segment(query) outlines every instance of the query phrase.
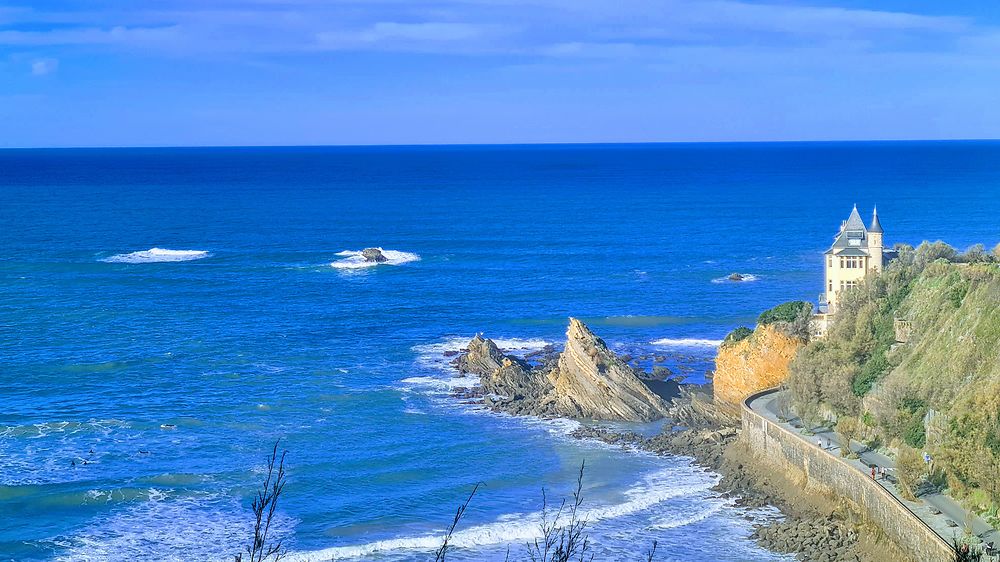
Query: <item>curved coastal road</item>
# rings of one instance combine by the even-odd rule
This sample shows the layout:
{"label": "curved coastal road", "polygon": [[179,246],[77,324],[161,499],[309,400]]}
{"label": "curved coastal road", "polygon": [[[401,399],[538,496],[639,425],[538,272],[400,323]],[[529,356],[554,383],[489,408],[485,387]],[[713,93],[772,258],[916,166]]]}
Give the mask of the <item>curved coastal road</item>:
{"label": "curved coastal road", "polygon": [[[877,481],[880,485],[895,496],[905,506],[948,542],[953,536],[961,536],[969,513],[950,497],[937,493],[921,495],[915,503],[903,499],[892,475],[895,471],[895,462],[890,458],[878,452],[868,450],[863,444],[853,441],[850,445],[851,450],[859,455],[859,459],[853,460],[843,459],[864,474],[869,475],[871,464],[886,468],[889,472],[889,479]],[[788,423],[779,421],[779,402],[786,398],[787,391],[776,391],[758,397],[747,403],[752,410],[785,429],[813,446],[820,446],[817,441],[821,442],[828,454],[840,456],[841,440],[839,435],[825,427],[813,428],[809,430],[815,434],[810,436],[801,433],[806,429],[792,424],[802,425],[800,420],[794,418]],[[973,532],[987,543],[1000,547],[1000,533],[979,517],[973,516],[972,524]],[[984,561],[998,560],[998,557],[985,556]]]}

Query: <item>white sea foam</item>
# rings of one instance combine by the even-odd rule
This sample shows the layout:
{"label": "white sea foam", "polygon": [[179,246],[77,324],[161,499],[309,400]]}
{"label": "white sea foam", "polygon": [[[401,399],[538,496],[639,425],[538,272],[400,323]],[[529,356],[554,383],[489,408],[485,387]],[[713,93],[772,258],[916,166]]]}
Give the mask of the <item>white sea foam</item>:
{"label": "white sea foam", "polygon": [[[670,499],[704,493],[717,483],[719,477],[709,472],[696,470],[688,466],[660,470],[645,477],[643,481],[625,492],[623,501],[587,509],[581,515],[590,525],[646,511]],[[540,536],[541,513],[536,512],[527,514],[507,514],[493,522],[474,526],[455,532],[449,544],[459,548],[469,548],[510,544],[523,544]],[[358,545],[328,548],[319,551],[291,553],[287,560],[301,562],[369,557],[378,552],[406,550],[415,551],[432,551],[440,546],[442,533],[395,538]]]}
{"label": "white sea foam", "polygon": [[148,250],[115,255],[100,260],[109,263],[121,263],[138,264],[145,263],[178,262],[195,260],[204,258],[210,255],[209,251],[197,250],[177,250],[158,248],[155,247]]}
{"label": "white sea foam", "polygon": [[[465,349],[472,337],[464,336],[449,336],[438,342],[416,345],[410,349],[418,354],[417,363],[422,367],[449,372],[454,372],[451,363],[457,353]],[[541,350],[553,343],[544,339],[534,338],[525,339],[517,338],[500,338],[492,340],[502,351],[515,355],[522,355]],[[470,386],[469,382],[455,386]]]}
{"label": "white sea foam", "polygon": [[[147,500],[96,518],[90,524],[68,537],[62,537],[53,541],[64,550],[56,559],[62,561],[99,561],[108,562],[142,560],[181,561],[198,560],[223,560],[230,559],[249,532],[252,536],[252,518],[235,501],[208,495],[172,497],[168,494],[155,494],[150,492]],[[295,522],[279,512],[277,523],[271,528],[275,538],[288,537]]]}
{"label": "white sea foam", "polygon": [[716,278],[711,281],[714,283],[740,283],[757,281],[759,278],[755,275],[747,273],[739,273],[743,277],[739,280],[732,280],[728,276]]}
{"label": "white sea foam", "polygon": [[[439,342],[417,345],[410,348],[415,352],[421,355],[443,355],[450,352],[452,353],[464,350],[472,338],[465,336],[450,336]],[[553,343],[547,340],[536,338],[532,339],[510,338],[491,338],[494,343],[503,351],[514,354],[527,353],[543,349]]]}
{"label": "white sea foam", "polygon": [[719,512],[725,507],[734,503],[719,499],[711,502],[706,506],[698,504],[697,509],[686,512],[672,512],[668,515],[660,517],[654,518],[651,524],[652,528],[666,530],[691,525],[709,518]]}
{"label": "white sea foam", "polygon": [[330,264],[333,268],[349,270],[354,269],[360,269],[382,265],[398,265],[421,260],[420,256],[414,253],[378,248],[387,259],[385,262],[370,262],[365,260],[361,250],[356,251],[348,250],[334,254],[344,258]]}
{"label": "white sea foam", "polygon": [[666,347],[682,348],[687,347],[719,347],[723,342],[723,340],[694,338],[663,338],[652,341],[651,345]]}

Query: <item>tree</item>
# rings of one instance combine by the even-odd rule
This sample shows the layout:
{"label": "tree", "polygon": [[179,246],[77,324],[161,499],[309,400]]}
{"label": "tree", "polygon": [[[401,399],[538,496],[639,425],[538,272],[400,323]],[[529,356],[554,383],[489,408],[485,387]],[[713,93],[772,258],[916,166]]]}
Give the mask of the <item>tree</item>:
{"label": "tree", "polygon": [[926,474],[926,466],[922,457],[917,450],[902,444],[898,451],[896,460],[898,480],[900,486],[900,490],[904,498],[912,501],[916,499],[915,492],[919,484]]}
{"label": "tree", "polygon": [[836,431],[842,438],[841,456],[848,456],[853,454],[850,443],[853,441],[857,441],[861,431],[861,425],[856,417],[842,416],[838,421],[836,427]]}

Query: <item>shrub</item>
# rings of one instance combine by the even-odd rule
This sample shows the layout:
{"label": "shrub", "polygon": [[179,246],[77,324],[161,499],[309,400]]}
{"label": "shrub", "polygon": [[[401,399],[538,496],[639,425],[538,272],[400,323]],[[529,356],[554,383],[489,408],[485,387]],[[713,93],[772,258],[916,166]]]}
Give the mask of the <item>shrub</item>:
{"label": "shrub", "polygon": [[912,501],[916,499],[914,493],[919,483],[924,477],[926,473],[926,469],[925,464],[919,452],[912,448],[904,445],[899,448],[896,460],[897,472],[901,493],[904,498]]}
{"label": "shrub", "polygon": [[753,333],[753,330],[745,326],[740,326],[728,334],[721,345],[722,347],[726,347],[732,345],[750,337]]}
{"label": "shrub", "polygon": [[800,319],[804,316],[808,316],[812,308],[812,304],[802,301],[790,301],[776,306],[761,313],[758,319],[758,324],[765,325],[772,324],[778,322],[793,323]]}
{"label": "shrub", "polygon": [[852,417],[841,417],[838,421],[836,427],[836,432],[842,437],[841,456],[850,456],[853,454],[850,443],[857,440],[861,430],[861,426],[856,418]]}
{"label": "shrub", "polygon": [[925,428],[923,420],[924,418],[923,414],[919,412],[913,415],[905,430],[903,437],[905,442],[912,447],[921,448],[925,446],[926,442],[926,437]]}
{"label": "shrub", "polygon": [[887,373],[891,367],[884,350],[875,352],[872,356],[864,365],[852,381],[852,390],[855,396],[862,397],[866,395],[871,389],[875,382]]}

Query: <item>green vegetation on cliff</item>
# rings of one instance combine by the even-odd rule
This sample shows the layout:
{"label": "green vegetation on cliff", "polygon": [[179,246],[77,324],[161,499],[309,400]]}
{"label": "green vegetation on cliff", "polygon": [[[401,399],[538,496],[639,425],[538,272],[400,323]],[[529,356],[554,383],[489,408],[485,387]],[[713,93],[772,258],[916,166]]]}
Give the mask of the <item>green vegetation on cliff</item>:
{"label": "green vegetation on cliff", "polygon": [[859,287],[842,295],[835,320],[825,339],[811,342],[799,352],[791,365],[789,383],[796,409],[803,417],[828,420],[848,416],[861,418],[869,441],[927,450],[934,458],[934,469],[939,481],[946,481],[953,494],[970,499],[979,509],[995,512],[1000,502],[1000,264],[998,258],[977,245],[962,254],[942,243],[923,243],[917,248],[898,246],[899,256],[879,275],[870,275]]}
{"label": "green vegetation on cliff", "polygon": [[[809,337],[809,325],[813,308],[813,304],[803,301],[790,301],[778,305],[761,313],[757,320],[757,327],[774,325],[780,332],[803,341],[807,341]],[[727,347],[746,339],[754,335],[754,330],[745,326],[739,326],[727,335],[720,346]]]}

